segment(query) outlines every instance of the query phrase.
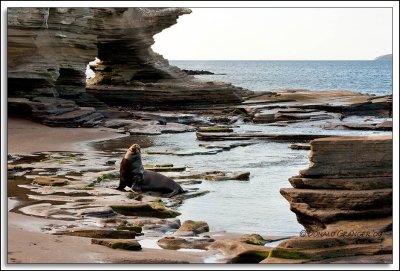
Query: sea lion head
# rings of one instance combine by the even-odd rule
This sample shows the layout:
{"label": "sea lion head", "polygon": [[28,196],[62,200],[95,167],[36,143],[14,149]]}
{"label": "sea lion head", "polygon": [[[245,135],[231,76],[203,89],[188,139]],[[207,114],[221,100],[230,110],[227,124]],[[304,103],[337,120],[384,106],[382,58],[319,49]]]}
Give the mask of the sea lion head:
{"label": "sea lion head", "polygon": [[136,153],[140,154],[140,146],[138,144],[134,144],[129,147],[129,151],[133,153],[131,154],[138,154]]}
{"label": "sea lion head", "polygon": [[139,160],[141,159],[141,155],[140,146],[137,144],[132,144],[128,149],[124,157],[125,159],[132,160]]}

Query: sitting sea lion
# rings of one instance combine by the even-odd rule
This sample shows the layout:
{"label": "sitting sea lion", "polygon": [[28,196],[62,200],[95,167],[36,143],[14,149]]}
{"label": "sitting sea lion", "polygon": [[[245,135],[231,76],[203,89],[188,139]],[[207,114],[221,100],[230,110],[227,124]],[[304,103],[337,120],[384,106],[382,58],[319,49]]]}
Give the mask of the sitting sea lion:
{"label": "sitting sea lion", "polygon": [[119,190],[126,191],[123,189],[127,186],[131,187],[134,191],[138,192],[147,191],[155,191],[163,193],[169,193],[164,197],[171,197],[181,193],[185,192],[182,187],[170,178],[156,172],[149,170],[144,170],[141,160],[140,150],[140,146],[134,143],[128,150],[121,162],[120,171],[120,183],[117,189]]}
{"label": "sitting sea lion", "polygon": [[120,183],[117,189],[122,191],[127,186],[131,187],[136,191],[141,192],[141,185],[143,181],[144,169],[142,164],[141,157],[140,146],[137,144],[132,144],[128,149],[124,157],[121,162],[120,167]]}

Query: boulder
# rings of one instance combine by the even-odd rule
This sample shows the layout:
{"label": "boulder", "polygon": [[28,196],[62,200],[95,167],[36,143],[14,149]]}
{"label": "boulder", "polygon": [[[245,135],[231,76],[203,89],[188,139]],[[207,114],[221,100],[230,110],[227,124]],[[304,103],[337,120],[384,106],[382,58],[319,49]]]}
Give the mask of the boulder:
{"label": "boulder", "polygon": [[186,220],[188,221],[184,221],[181,226],[177,231],[178,232],[193,232],[194,234],[198,234],[202,233],[207,232],[209,231],[209,227],[207,223],[202,221],[200,221]]}
{"label": "boulder", "polygon": [[160,203],[152,203],[146,204],[148,203],[144,204],[138,204],[116,205],[111,205],[110,207],[116,212],[123,215],[128,216],[144,216],[162,218],[172,218],[177,216],[181,213],[166,208]]}
{"label": "boulder", "polygon": [[218,250],[223,252],[227,259],[228,263],[258,263],[267,258],[269,254],[272,249],[269,247],[257,245],[249,244],[235,239],[223,239],[214,242],[207,248],[210,250]]}
{"label": "boulder", "polygon": [[159,239],[157,243],[158,245],[164,249],[176,250],[184,248],[191,249],[200,249],[205,250],[213,241],[214,243],[214,239],[210,238],[190,238],[168,237],[164,237],[160,239]]}
{"label": "boulder", "polygon": [[112,248],[113,249],[120,249],[132,251],[138,251],[142,249],[140,244],[138,241],[134,240],[125,240],[121,239],[117,240],[111,239],[92,239],[90,243],[95,244],[101,245]]}
{"label": "boulder", "polygon": [[246,234],[239,237],[239,240],[248,244],[257,245],[263,246],[266,242],[262,236],[258,234]]}

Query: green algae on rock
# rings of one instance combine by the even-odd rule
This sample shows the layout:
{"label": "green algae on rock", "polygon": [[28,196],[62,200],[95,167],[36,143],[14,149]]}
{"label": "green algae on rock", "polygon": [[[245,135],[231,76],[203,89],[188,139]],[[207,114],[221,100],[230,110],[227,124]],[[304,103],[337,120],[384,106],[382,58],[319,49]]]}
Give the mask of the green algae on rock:
{"label": "green algae on rock", "polygon": [[310,256],[302,252],[296,250],[290,249],[275,248],[269,253],[268,257],[282,258],[287,259],[310,259]]}
{"label": "green algae on rock", "polygon": [[263,246],[266,242],[261,235],[257,234],[247,234],[240,236],[239,240],[248,244]]}
{"label": "green algae on rock", "polygon": [[148,204],[139,204],[133,205],[135,204],[127,205],[114,205],[110,206],[114,211],[120,214],[128,216],[144,216],[162,218],[173,218],[181,214],[181,213],[165,208],[165,206],[159,203],[152,203]]}
{"label": "green algae on rock", "polygon": [[112,248],[113,249],[120,249],[134,251],[138,251],[142,249],[140,244],[138,241],[134,240],[126,240],[100,239],[92,239],[90,243],[95,244],[101,245]]}
{"label": "green algae on rock", "polygon": [[142,231],[142,227],[140,226],[136,226],[124,224],[121,224],[117,226],[117,230],[126,230],[137,233],[141,233]]}

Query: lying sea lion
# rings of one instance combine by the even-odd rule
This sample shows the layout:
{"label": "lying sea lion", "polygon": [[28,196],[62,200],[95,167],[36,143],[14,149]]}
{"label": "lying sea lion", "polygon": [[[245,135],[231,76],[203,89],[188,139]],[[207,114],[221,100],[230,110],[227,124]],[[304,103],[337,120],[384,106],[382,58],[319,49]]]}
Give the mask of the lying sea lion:
{"label": "lying sea lion", "polygon": [[163,193],[169,193],[165,195],[162,196],[169,197],[168,198],[176,195],[185,192],[181,186],[173,180],[170,178],[159,173],[149,170],[144,170],[144,175],[143,182],[141,187],[142,191],[155,191]]}
{"label": "lying sea lion", "polygon": [[169,193],[164,196],[167,197],[171,197],[181,193],[185,192],[182,187],[170,178],[156,172],[149,170],[144,170],[141,160],[140,146],[134,143],[127,151],[124,157],[121,162],[120,171],[120,183],[117,189],[123,191],[126,186],[131,187],[134,191],[138,192],[153,191],[164,193]]}

